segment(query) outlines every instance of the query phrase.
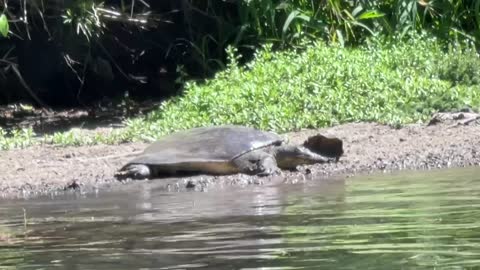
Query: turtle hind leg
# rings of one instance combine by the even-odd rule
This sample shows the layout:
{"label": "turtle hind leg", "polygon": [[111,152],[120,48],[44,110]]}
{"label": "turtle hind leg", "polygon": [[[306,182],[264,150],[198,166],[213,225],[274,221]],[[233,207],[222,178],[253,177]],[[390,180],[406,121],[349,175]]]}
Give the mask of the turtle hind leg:
{"label": "turtle hind leg", "polygon": [[147,179],[152,177],[152,173],[149,167],[149,166],[142,164],[129,164],[116,173],[115,176],[118,180],[123,180],[128,178],[135,179]]}
{"label": "turtle hind leg", "polygon": [[239,172],[242,173],[251,175],[266,176],[271,175],[279,171],[275,157],[271,154],[261,150],[253,151],[245,154],[233,160],[234,165],[237,167]]}

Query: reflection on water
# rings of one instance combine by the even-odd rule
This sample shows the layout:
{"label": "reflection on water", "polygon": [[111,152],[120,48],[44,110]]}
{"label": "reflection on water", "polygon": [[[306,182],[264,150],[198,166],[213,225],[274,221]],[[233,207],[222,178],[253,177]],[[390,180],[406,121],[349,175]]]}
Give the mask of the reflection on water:
{"label": "reflection on water", "polygon": [[254,186],[209,192],[166,193],[155,188],[155,182],[143,183],[126,190],[81,196],[69,194],[60,197],[21,201],[5,201],[0,204],[0,269],[267,269],[415,269],[476,269],[480,264],[480,170],[475,168],[359,177],[346,181],[335,180],[310,182],[306,184],[266,186]]}

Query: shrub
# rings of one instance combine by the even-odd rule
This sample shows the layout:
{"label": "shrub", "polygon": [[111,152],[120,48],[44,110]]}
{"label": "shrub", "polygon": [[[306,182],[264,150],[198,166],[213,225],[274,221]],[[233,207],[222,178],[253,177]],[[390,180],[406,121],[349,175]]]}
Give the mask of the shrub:
{"label": "shrub", "polygon": [[[327,45],[322,42],[314,42],[299,54],[293,50],[273,53],[270,46],[265,46],[257,52],[254,60],[244,67],[238,65],[234,50],[229,49],[230,64],[226,70],[217,74],[215,78],[202,83],[187,83],[184,95],[168,101],[144,118],[129,120],[127,129],[132,134],[141,134],[142,138],[155,138],[162,134],[182,129],[215,124],[241,124],[281,132],[303,128],[324,127],[352,121],[373,121],[395,125],[425,120],[435,111],[453,109],[465,106],[477,107],[480,103],[479,86],[476,75],[480,70],[480,65],[468,64],[478,62],[478,56],[467,50],[452,50],[445,54],[441,43],[434,38],[420,35],[406,41],[373,39],[365,46],[350,49]],[[455,77],[448,74],[461,74],[465,64],[469,67],[471,76]],[[470,58],[468,63],[461,65],[451,64],[462,58]]]}

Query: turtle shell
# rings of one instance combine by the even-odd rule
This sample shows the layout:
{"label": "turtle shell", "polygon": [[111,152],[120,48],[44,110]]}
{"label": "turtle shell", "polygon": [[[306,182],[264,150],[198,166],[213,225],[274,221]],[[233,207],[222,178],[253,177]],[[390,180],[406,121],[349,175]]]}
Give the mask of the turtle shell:
{"label": "turtle shell", "polygon": [[217,126],[196,128],[179,132],[164,136],[150,146],[146,148],[144,152],[128,163],[131,164],[144,164],[152,166],[174,166],[178,164],[219,163],[227,163],[239,156],[253,150],[273,145],[280,145],[283,141],[281,137],[277,134],[270,132],[263,131],[248,127],[230,125],[232,126]]}

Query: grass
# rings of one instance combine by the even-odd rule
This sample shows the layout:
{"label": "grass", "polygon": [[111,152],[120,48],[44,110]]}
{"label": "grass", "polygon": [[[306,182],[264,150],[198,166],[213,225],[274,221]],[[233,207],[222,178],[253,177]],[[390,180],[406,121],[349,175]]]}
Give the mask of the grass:
{"label": "grass", "polygon": [[10,132],[6,131],[0,127],[0,150],[5,150],[15,148],[23,148],[31,145],[35,143],[34,134],[33,130],[31,128],[19,129],[14,130]]}
{"label": "grass", "polygon": [[[427,120],[435,111],[459,109],[466,106],[477,110],[480,106],[480,59],[472,46],[458,44],[447,46],[427,35],[420,35],[403,41],[398,39],[371,39],[362,46],[354,48],[344,48],[319,42],[308,44],[303,51],[288,51],[274,52],[266,45],[256,53],[255,59],[245,66],[238,66],[238,56],[233,48],[228,50],[230,62],[225,70],[216,74],[215,78],[202,82],[187,82],[183,95],[164,102],[157,110],[143,117],[126,120],[127,127],[111,134],[86,137],[74,132],[58,133],[38,140],[59,145],[73,145],[103,143],[113,143],[138,140],[153,140],[164,134],[179,130],[200,126],[226,124],[239,124],[280,132],[309,128],[325,127],[343,123],[358,121],[378,122],[395,126]],[[35,142],[32,132],[21,131],[8,137],[4,132],[0,134],[0,148],[21,147]]]}

